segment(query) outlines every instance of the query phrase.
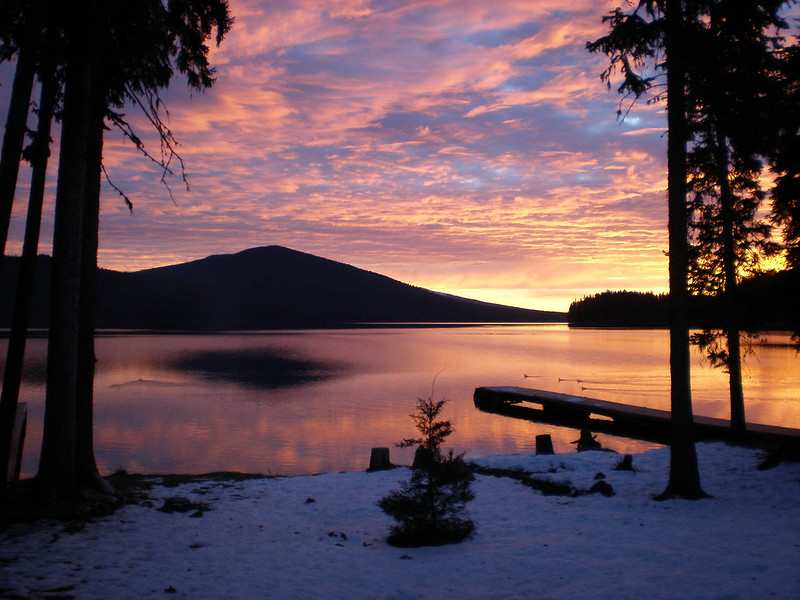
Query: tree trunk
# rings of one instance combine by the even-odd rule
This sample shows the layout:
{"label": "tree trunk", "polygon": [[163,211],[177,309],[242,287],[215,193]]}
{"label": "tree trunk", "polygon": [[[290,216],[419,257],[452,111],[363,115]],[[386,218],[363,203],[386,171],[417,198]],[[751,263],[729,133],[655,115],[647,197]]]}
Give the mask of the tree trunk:
{"label": "tree trunk", "polygon": [[670,467],[668,486],[660,497],[700,498],[705,496],[701,488],[694,441],[690,370],[690,350],[688,316],[688,212],[686,203],[687,179],[686,145],[688,138],[685,89],[686,75],[684,52],[681,40],[684,18],[682,0],[667,0],[665,11],[666,28],[665,43],[668,79],[668,199],[670,319],[671,428]]}
{"label": "tree trunk", "polygon": [[729,180],[729,153],[725,136],[720,136],[717,146],[717,160],[719,172],[721,220],[723,241],[724,305],[725,332],[727,337],[729,385],[730,394],[731,438],[742,439],[746,432],[744,400],[742,379],[738,291],[736,251],[734,237],[734,199]]}
{"label": "tree trunk", "polygon": [[30,154],[32,173],[24,242],[7,353],[0,406],[0,483],[7,480],[7,469],[13,426],[19,395],[26,340],[34,288],[36,265],[47,164],[49,156],[51,123],[58,85],[54,73],[43,77],[38,118],[38,127]]}
{"label": "tree trunk", "polygon": [[42,448],[37,480],[47,494],[58,499],[77,494],[76,461],[76,398],[78,363],[79,315],[81,250],[86,163],[86,152],[91,76],[89,50],[78,43],[69,59],[65,89],[54,232],[46,398]]}
{"label": "tree trunk", "polygon": [[2,266],[10,223],[10,219],[24,140],[31,94],[35,72],[36,36],[34,26],[31,22],[26,29],[26,38],[20,48],[12,87],[7,120],[0,157],[0,270]]}
{"label": "tree trunk", "polygon": [[[96,359],[94,340],[96,316],[98,229],[104,119],[102,94],[98,94],[97,85],[92,85],[93,108],[87,133],[87,159],[84,195],[85,199],[83,218],[81,265],[80,310],[80,322],[76,406],[76,473],[80,485],[104,491],[110,491],[99,475],[93,451],[93,385]],[[99,107],[97,102],[98,96],[100,100]]]}

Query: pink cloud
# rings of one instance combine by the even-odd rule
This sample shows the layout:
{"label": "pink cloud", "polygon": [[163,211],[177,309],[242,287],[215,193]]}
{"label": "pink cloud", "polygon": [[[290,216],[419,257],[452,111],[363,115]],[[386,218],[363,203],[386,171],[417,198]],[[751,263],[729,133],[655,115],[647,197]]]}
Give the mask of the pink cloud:
{"label": "pink cloud", "polygon": [[[639,105],[623,125],[614,120],[619,99],[598,81],[603,58],[589,55],[582,46],[605,31],[601,19],[615,3],[579,0],[566,4],[552,0],[287,1],[231,0],[236,23],[221,47],[211,52],[219,80],[210,91],[190,97],[178,79],[164,95],[192,189],[185,192],[179,176],[169,179],[175,203],[159,182],[159,172],[115,132],[107,134],[105,161],[114,182],[135,200],[132,216],[110,188],[104,188],[101,257],[104,266],[130,270],[268,244],[280,244],[339,260],[437,290],[519,300],[529,307],[540,301],[564,310],[582,292],[624,284],[628,289],[660,287],[666,282],[665,240],[663,108]],[[15,209],[13,250],[21,243],[19,209]],[[147,128],[132,107],[128,115],[142,132]],[[148,148],[158,150],[158,140],[143,133]],[[0,87],[0,106],[3,110],[7,86]],[[0,67],[0,80],[8,81],[9,69]]]}

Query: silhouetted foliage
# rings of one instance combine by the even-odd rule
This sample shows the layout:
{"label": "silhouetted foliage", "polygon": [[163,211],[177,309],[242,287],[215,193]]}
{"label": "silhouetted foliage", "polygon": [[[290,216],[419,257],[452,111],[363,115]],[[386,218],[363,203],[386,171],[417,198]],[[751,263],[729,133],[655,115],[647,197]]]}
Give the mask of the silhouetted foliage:
{"label": "silhouetted foliage", "polygon": [[[757,184],[762,165],[759,155],[768,154],[775,141],[775,124],[786,119],[777,111],[775,54],[781,49],[780,31],[787,26],[778,11],[790,2],[779,0],[736,1],[732,0],[638,0],[605,16],[611,33],[587,45],[590,51],[607,53],[611,63],[600,77],[610,85],[610,76],[618,73],[623,80],[618,89],[623,99],[653,93],[653,101],[667,99],[668,143],[669,266],[671,299],[670,338],[671,395],[674,435],[671,458],[670,483],[665,496],[702,497],[698,478],[686,474],[697,469],[693,446],[684,441],[691,433],[691,400],[688,343],[689,308],[688,277],[691,262],[693,284],[725,293],[721,331],[708,330],[694,340],[706,344],[715,360],[723,360],[730,371],[732,424],[743,431],[744,413],[740,381],[738,269],[747,264],[754,243],[767,238],[768,228],[754,218],[763,195]],[[687,183],[692,191],[694,247],[688,251],[689,215],[686,204]],[[661,75],[666,75],[666,93],[655,85]],[[796,102],[785,105],[786,111],[796,113]],[[797,126],[786,129],[796,137]],[[721,342],[720,333],[727,335],[727,342]]]}
{"label": "silhouetted foliage", "polygon": [[582,326],[606,326],[647,327],[666,326],[669,321],[669,297],[666,293],[657,295],[651,292],[640,292],[624,291],[609,291],[582,298],[571,303],[568,313],[568,320],[570,325]]}
{"label": "silhouetted foliage", "polygon": [[[0,7],[0,61],[17,55],[17,78],[24,73],[28,82],[36,71],[44,80],[55,72],[64,83],[61,140],[56,204],[50,312],[45,421],[37,482],[56,497],[72,496],[80,485],[99,481],[92,453],[92,403],[97,263],[97,231],[103,140],[106,118],[136,143],[137,148],[159,165],[164,173],[171,172],[170,162],[177,157],[174,139],[162,116],[166,112],[158,95],[176,71],[184,74],[191,90],[203,90],[214,83],[214,71],[209,65],[207,40],[215,34],[217,45],[232,26],[227,0],[143,0],[136,2],[107,2],[61,3],[48,0],[13,0]],[[15,135],[9,144],[4,142],[0,173],[0,241],[5,241],[21,136]],[[161,157],[150,156],[118,109],[131,102],[141,108],[161,139]],[[20,100],[13,102],[8,118],[13,131],[24,130],[31,85],[15,85]]]}
{"label": "silhouetted foliage", "polygon": [[[791,330],[797,320],[796,300],[800,295],[800,269],[757,273],[741,281],[739,288],[739,318],[743,331]],[[669,295],[649,292],[607,291],[574,301],[571,305],[568,314],[568,323],[573,326],[594,327],[664,327],[668,319]],[[703,295],[697,294],[690,297],[689,322],[693,328],[708,329],[721,328],[723,324],[723,298],[719,295]]]}
{"label": "silhouetted foliage", "polygon": [[[795,278],[800,277],[800,113],[797,109],[800,104],[800,43],[796,42],[781,57],[778,74],[781,82],[781,93],[777,96],[780,102],[775,111],[780,117],[780,127],[777,140],[768,152],[772,168],[776,175],[775,183],[771,192],[772,200],[772,218],[774,223],[781,228],[785,257],[789,268],[795,272]],[[800,351],[800,312],[796,311],[792,325],[796,346]]]}
{"label": "silhouetted foliage", "polygon": [[442,454],[441,445],[453,431],[450,421],[437,420],[446,401],[418,398],[417,409],[411,416],[422,437],[403,440],[398,446],[405,447],[417,447],[417,455],[410,480],[400,482],[401,489],[391,492],[378,502],[378,506],[398,522],[392,527],[388,541],[393,545],[405,547],[416,547],[426,545],[439,545],[461,542],[473,533],[475,526],[473,522],[464,516],[466,503],[475,497],[471,489],[472,471],[463,460],[463,455],[455,455],[451,449],[446,456]]}
{"label": "silhouetted foliage", "polygon": [[771,271],[759,274],[742,281],[740,285],[740,299],[741,321],[745,329],[752,330],[789,330],[798,323],[797,301],[800,296],[800,268],[778,271]]}
{"label": "silhouetted foliage", "polygon": [[690,284],[693,291],[712,294],[723,298],[719,328],[707,328],[691,337],[692,341],[704,350],[712,365],[724,367],[728,373],[731,405],[731,431],[734,436],[743,435],[746,428],[741,366],[742,348],[739,301],[739,280],[746,273],[755,271],[759,267],[761,256],[773,252],[769,223],[759,219],[757,214],[765,195],[760,186],[765,151],[774,143],[780,121],[773,109],[779,102],[780,90],[776,57],[782,48],[781,31],[788,26],[778,15],[783,0],[760,0],[752,2],[708,2],[692,22],[689,35],[696,54],[688,70],[689,120],[692,134],[689,154],[690,258]]}
{"label": "silhouetted foliage", "polygon": [[[652,101],[667,100],[667,180],[669,283],[670,297],[670,384],[672,435],[669,484],[662,497],[680,496],[687,499],[705,497],[700,484],[693,433],[688,312],[688,217],[686,203],[687,160],[686,147],[690,134],[687,107],[687,73],[689,69],[691,45],[688,34],[697,6],[694,2],[678,2],[670,0],[640,0],[628,4],[626,9],[618,8],[602,18],[609,28],[609,34],[587,44],[587,49],[592,52],[602,52],[609,57],[609,66],[601,75],[602,80],[611,86],[611,77],[620,74],[622,81],[617,90],[623,97],[618,115],[623,115],[623,103],[626,97],[633,97],[632,103],[646,94],[652,94]],[[655,86],[666,77],[666,88]]]}

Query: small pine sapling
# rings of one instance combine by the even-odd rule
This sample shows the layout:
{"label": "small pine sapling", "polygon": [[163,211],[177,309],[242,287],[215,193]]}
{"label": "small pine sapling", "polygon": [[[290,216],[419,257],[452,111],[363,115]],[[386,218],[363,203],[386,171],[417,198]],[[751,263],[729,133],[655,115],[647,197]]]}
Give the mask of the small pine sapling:
{"label": "small pine sapling", "polygon": [[463,459],[463,454],[455,455],[451,449],[446,455],[442,455],[441,444],[454,431],[450,421],[437,420],[446,402],[445,398],[435,403],[431,398],[426,399],[418,398],[415,412],[410,415],[421,437],[406,439],[396,445],[403,447],[418,447],[410,480],[400,482],[401,489],[392,491],[377,503],[382,511],[395,519],[388,540],[390,544],[403,547],[417,547],[461,542],[470,536],[475,528],[474,522],[464,516],[466,504],[475,497],[471,489],[472,471]]}

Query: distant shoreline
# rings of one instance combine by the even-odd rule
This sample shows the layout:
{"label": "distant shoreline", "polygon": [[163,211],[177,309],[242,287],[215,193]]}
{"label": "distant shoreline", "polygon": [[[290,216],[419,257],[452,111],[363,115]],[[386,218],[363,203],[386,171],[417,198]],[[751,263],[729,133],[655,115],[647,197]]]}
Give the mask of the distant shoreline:
{"label": "distant shoreline", "polygon": [[[445,329],[466,327],[470,328],[487,327],[572,326],[566,321],[526,322],[449,322],[445,323],[431,322],[417,322],[361,323],[341,324],[326,326],[295,327],[290,326],[266,329],[197,329],[191,330],[169,329],[135,329],[113,328],[98,328],[94,334],[99,337],[105,336],[144,335],[253,335],[299,331],[298,332],[373,329],[427,329],[440,328]],[[29,329],[28,338],[46,338],[49,330],[42,328]],[[6,339],[10,333],[10,328],[0,328],[0,339]],[[615,329],[632,329],[628,327],[619,327]],[[581,326],[579,328],[592,328]]]}
{"label": "distant shoreline", "polygon": [[[436,329],[497,327],[566,326],[570,329],[583,330],[604,330],[667,331],[670,326],[661,324],[641,325],[576,324],[565,321],[561,322],[522,322],[500,323],[491,322],[439,323],[362,323],[309,327],[290,327],[266,329],[190,330],[150,329],[126,329],[108,328],[96,329],[95,337],[161,335],[168,336],[218,335],[244,336],[249,335],[264,335],[277,333],[323,331],[375,329]],[[760,329],[759,335],[793,335],[793,330],[785,328]],[[753,345],[759,347],[795,347],[792,343],[753,341]],[[48,329],[36,328],[28,331],[28,338],[35,339],[47,338]],[[0,328],[0,339],[7,339],[10,334],[10,328]],[[692,327],[691,331],[700,331],[699,327]]]}

